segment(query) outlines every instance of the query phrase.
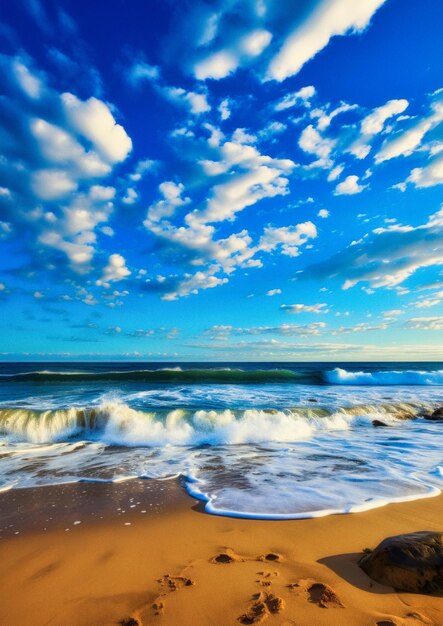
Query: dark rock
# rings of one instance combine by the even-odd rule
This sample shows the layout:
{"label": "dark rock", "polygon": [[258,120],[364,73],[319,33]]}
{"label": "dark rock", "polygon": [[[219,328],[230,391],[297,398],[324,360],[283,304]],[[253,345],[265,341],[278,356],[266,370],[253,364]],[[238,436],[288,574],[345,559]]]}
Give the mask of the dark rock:
{"label": "dark rock", "polygon": [[382,541],[373,552],[364,555],[359,562],[360,566],[370,578],[384,585],[390,586],[401,591],[424,593],[443,593],[443,533],[425,531],[389,537]]}
{"label": "dark rock", "polygon": [[384,422],[377,419],[376,419],[372,421],[372,425],[375,427],[389,427],[387,426],[389,425]]}
{"label": "dark rock", "polygon": [[443,421],[443,407],[441,407],[437,409],[430,415],[425,416],[425,419],[429,420],[438,421]]}

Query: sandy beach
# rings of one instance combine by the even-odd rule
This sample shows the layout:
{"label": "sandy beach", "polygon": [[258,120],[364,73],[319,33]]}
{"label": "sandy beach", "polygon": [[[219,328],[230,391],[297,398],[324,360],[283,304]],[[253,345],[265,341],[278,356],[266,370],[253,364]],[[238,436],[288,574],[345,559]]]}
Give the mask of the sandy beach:
{"label": "sandy beach", "polygon": [[0,596],[0,623],[10,626],[41,626],[45,624],[83,626],[122,624],[213,625],[260,623],[299,626],[335,625],[354,626],[443,624],[443,597],[400,593],[371,581],[357,566],[363,548],[374,548],[385,536],[421,530],[440,530],[443,517],[443,496],[390,505],[368,512],[304,520],[262,521],[222,517],[205,514],[201,503],[189,497],[176,481],[148,481],[137,480],[116,484],[85,483],[11,491],[0,494],[1,519],[0,559],[3,571]]}

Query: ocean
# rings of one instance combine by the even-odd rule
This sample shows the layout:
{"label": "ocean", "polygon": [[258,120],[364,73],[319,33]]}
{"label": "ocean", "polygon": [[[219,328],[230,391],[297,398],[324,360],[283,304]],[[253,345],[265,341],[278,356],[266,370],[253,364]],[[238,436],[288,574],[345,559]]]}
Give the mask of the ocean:
{"label": "ocean", "polygon": [[[186,491],[205,502],[207,513],[265,519],[292,519],[362,511],[395,502],[438,495],[443,487],[443,422],[425,419],[443,403],[443,366],[437,363],[82,363],[0,363],[0,490],[82,481],[123,481],[135,478],[166,480],[179,477]],[[374,419],[388,427],[373,427]]]}

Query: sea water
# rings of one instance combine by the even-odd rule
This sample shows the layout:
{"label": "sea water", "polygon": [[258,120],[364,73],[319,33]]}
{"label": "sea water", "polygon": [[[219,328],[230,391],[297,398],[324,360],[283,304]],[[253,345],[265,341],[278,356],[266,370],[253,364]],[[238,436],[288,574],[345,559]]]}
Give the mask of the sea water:
{"label": "sea water", "polygon": [[[317,363],[173,364],[169,363],[0,363],[0,490],[78,481],[120,481],[135,478],[180,478],[190,494],[203,500],[209,513],[268,519],[299,518],[365,510],[393,502],[438,495],[443,486],[443,423],[425,419],[443,403],[443,366],[433,363]],[[381,421],[388,426],[375,428],[373,420]]]}

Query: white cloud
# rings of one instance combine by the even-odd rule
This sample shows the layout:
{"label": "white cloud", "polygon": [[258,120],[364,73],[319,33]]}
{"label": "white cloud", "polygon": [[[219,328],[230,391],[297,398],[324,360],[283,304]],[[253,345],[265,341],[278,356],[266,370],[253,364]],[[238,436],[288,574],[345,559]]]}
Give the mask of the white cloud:
{"label": "white cloud", "polygon": [[227,120],[230,117],[231,113],[230,106],[231,104],[229,98],[224,98],[226,99],[223,99],[218,108],[219,112],[220,112],[220,116],[223,121]]}
{"label": "white cloud", "polygon": [[364,332],[379,331],[383,331],[389,329],[388,321],[384,320],[381,324],[372,325],[366,322],[359,323],[352,326],[345,327],[343,326],[333,330],[331,334],[334,335],[348,334]]}
{"label": "white cloud", "polygon": [[413,329],[418,330],[443,330],[443,316],[430,316],[428,317],[417,317],[411,318],[406,322],[406,326]]}
{"label": "white cloud", "polygon": [[[369,282],[373,290],[382,287],[396,288],[418,270],[424,268],[443,265],[443,208],[429,217],[424,224],[417,226],[394,224],[384,227],[374,229],[372,233],[353,243],[327,261],[307,269],[305,275],[314,278],[345,278],[342,289],[348,289],[361,282]],[[400,293],[404,293],[403,288]]]}
{"label": "white cloud", "polygon": [[108,263],[104,268],[102,278],[95,283],[99,286],[105,286],[112,282],[116,282],[121,280],[125,278],[131,274],[130,270],[126,266],[126,262],[123,256],[117,253],[115,254],[111,254],[109,258]]}
{"label": "white cloud", "polygon": [[212,109],[211,108],[204,93],[198,93],[190,91],[188,93],[185,89],[176,87],[165,87],[161,90],[167,98],[177,104],[187,106],[192,114],[197,115],[208,112]]}
{"label": "white cloud", "polygon": [[215,340],[225,340],[229,339],[231,335],[239,336],[240,335],[250,335],[252,336],[273,334],[283,336],[303,336],[312,335],[319,336],[326,327],[326,323],[322,322],[314,322],[309,324],[283,324],[276,326],[258,326],[246,328],[240,327],[236,327],[225,325],[216,325],[206,330],[204,334],[209,336]]}
{"label": "white cloud", "polygon": [[258,29],[246,35],[241,41],[239,47],[242,52],[247,55],[253,57],[260,55],[263,51],[270,43],[272,38],[272,34],[270,32],[263,29]]}
{"label": "white cloud", "polygon": [[132,142],[122,125],[117,124],[108,106],[103,102],[93,97],[85,101],[79,100],[74,94],[64,93],[61,97],[68,123],[72,129],[79,133],[93,144],[95,150],[111,163],[115,163],[125,160],[132,148]]}
{"label": "white cloud", "polygon": [[326,308],[327,304],[323,303],[311,305],[296,303],[298,304],[285,305],[281,305],[280,309],[288,313],[293,314],[307,313],[320,314],[325,314],[330,311]]}
{"label": "white cloud", "polygon": [[32,99],[37,99],[42,95],[43,87],[41,80],[33,73],[29,69],[19,58],[15,58],[11,64],[13,73],[17,82],[25,94]]}
{"label": "white cloud", "polygon": [[68,173],[62,170],[48,169],[36,171],[32,176],[32,189],[39,199],[44,200],[57,200],[66,196],[71,192],[77,189],[77,183],[71,179]]}
{"label": "white cloud", "polygon": [[182,197],[182,193],[184,192],[184,186],[181,182],[177,184],[172,181],[165,181],[159,185],[159,190],[163,198],[149,207],[147,217],[148,225],[150,221],[157,222],[166,217],[172,217],[177,209],[179,207],[187,205],[191,201],[189,197]]}
{"label": "white cloud", "polygon": [[85,150],[83,146],[69,133],[58,126],[49,123],[42,119],[37,118],[31,121],[31,131],[37,141],[41,154],[52,164],[58,167],[63,166],[66,170],[70,170],[72,177],[77,179],[102,177],[110,173],[111,169],[111,165],[97,154],[94,150]]}
{"label": "white cloud", "polygon": [[335,141],[331,139],[323,137],[312,125],[308,125],[302,132],[298,142],[298,144],[302,150],[308,153],[316,155],[322,163],[329,165],[329,157],[335,145]]}
{"label": "white cloud", "polygon": [[383,105],[374,109],[371,113],[364,118],[361,123],[361,134],[368,136],[372,136],[378,134],[383,130],[385,122],[390,118],[403,112],[407,108],[409,104],[406,99],[394,99],[389,101]]}
{"label": "white cloud", "polygon": [[327,178],[328,182],[331,182],[336,180],[340,176],[344,169],[344,165],[336,165],[330,172]]}
{"label": "white cloud", "polygon": [[341,114],[358,108],[357,105],[351,105],[346,103],[342,103],[337,107],[331,110],[329,106],[323,107],[325,108],[318,107],[310,111],[310,118],[316,120],[316,125],[318,130],[324,130],[328,128],[334,118]]}
{"label": "white cloud", "polygon": [[359,185],[359,177],[355,175],[349,175],[340,183],[336,185],[335,191],[335,195],[352,195],[360,193],[368,186],[366,185]]}
{"label": "white cloud", "polygon": [[276,289],[272,289],[267,291],[266,296],[272,297],[273,296],[278,295],[282,293],[282,290],[277,288]]}
{"label": "white cloud", "polygon": [[325,219],[329,217],[329,211],[325,209],[320,209],[320,210],[317,215],[318,215],[318,217]]}
{"label": "white cloud", "polygon": [[185,274],[181,281],[177,285],[175,289],[165,294],[162,298],[167,301],[172,301],[176,300],[180,297],[184,297],[193,294],[197,294],[199,290],[211,289],[228,282],[228,278],[218,277],[214,275],[218,269],[217,265],[205,271],[198,271],[193,275],[189,274]]}
{"label": "white cloud", "polygon": [[275,104],[274,109],[276,111],[280,111],[288,109],[300,104],[309,107],[310,105],[310,99],[315,95],[316,91],[314,86],[306,86],[295,92],[287,94],[280,100]]}
{"label": "white cloud", "polygon": [[425,166],[420,168],[414,168],[405,182],[413,183],[417,188],[424,188],[431,187],[436,185],[443,184],[443,156],[438,157]]}
{"label": "white cloud", "polygon": [[305,21],[301,22],[287,38],[280,50],[271,61],[266,72],[266,79],[281,81],[299,72],[303,65],[312,58],[327,45],[333,36],[362,32],[368,25],[373,15],[385,0],[367,0],[363,2],[355,2],[355,0],[323,0]]}
{"label": "white cloud", "polygon": [[281,253],[284,255],[294,257],[298,256],[300,246],[309,239],[317,237],[317,231],[315,225],[309,221],[295,226],[281,227],[266,227],[258,245],[260,250],[271,252],[281,245]]}
{"label": "white cloud", "polygon": [[205,223],[222,221],[233,218],[236,213],[262,199],[287,194],[288,190],[288,179],[281,175],[283,170],[262,165],[255,169],[237,174],[225,182],[214,187],[206,207],[201,213],[195,213],[191,219],[197,219]]}
{"label": "white cloud", "polygon": [[154,170],[157,164],[157,162],[153,160],[149,159],[141,159],[137,164],[132,174],[129,175],[129,177],[132,181],[137,182],[141,180],[147,172]]}
{"label": "white cloud", "polygon": [[140,61],[133,64],[129,71],[128,78],[129,81],[132,85],[137,86],[144,81],[148,81],[157,80],[159,77],[159,69],[157,66],[153,66],[143,61]]}
{"label": "white cloud", "polygon": [[95,185],[89,189],[87,193],[75,194],[67,205],[63,207],[58,215],[51,213],[44,214],[38,210],[28,217],[39,224],[40,230],[38,237],[38,242],[50,248],[61,251],[67,256],[73,269],[84,271],[95,253],[94,245],[96,238],[94,230],[97,225],[107,221],[110,214],[113,210],[112,199],[115,193],[115,188]]}
{"label": "white cloud", "polygon": [[386,121],[392,117],[401,114],[409,105],[408,101],[404,99],[392,99],[381,106],[376,108],[361,121],[360,128],[360,136],[351,146],[349,150],[353,155],[360,159],[365,158],[371,149],[371,139],[383,131]]}
{"label": "white cloud", "polygon": [[138,195],[137,191],[133,188],[130,187],[126,189],[126,192],[123,198],[122,197],[122,202],[127,205],[131,205],[135,204],[138,199]]}
{"label": "white cloud", "polygon": [[195,76],[198,80],[215,79],[221,79],[227,77],[239,67],[250,62],[255,58],[261,55],[264,50],[268,47],[272,39],[272,33],[265,29],[261,28],[257,28],[246,32],[232,41],[228,47],[215,51],[204,57],[195,63],[193,70]]}
{"label": "white cloud", "polygon": [[413,153],[420,145],[427,133],[443,121],[443,92],[436,92],[433,96],[433,101],[431,107],[431,114],[421,119],[412,125],[405,131],[401,132],[386,140],[377,154],[375,158],[376,163],[380,163],[401,156],[407,156]]}
{"label": "white cloud", "polygon": [[212,79],[218,79],[225,78],[235,70],[238,68],[239,60],[232,51],[226,50],[221,50],[201,60],[195,65],[194,70],[195,77],[199,80]]}

